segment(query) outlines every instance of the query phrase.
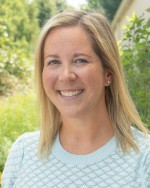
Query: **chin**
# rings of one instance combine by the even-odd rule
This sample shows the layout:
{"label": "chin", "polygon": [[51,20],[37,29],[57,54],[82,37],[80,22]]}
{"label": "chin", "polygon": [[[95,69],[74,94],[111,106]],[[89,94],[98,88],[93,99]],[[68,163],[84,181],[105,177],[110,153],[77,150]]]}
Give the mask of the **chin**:
{"label": "chin", "polygon": [[65,111],[61,112],[61,115],[66,118],[80,118],[82,113],[80,112],[82,111],[79,111],[75,110],[77,111],[71,110],[67,110],[69,111]]}

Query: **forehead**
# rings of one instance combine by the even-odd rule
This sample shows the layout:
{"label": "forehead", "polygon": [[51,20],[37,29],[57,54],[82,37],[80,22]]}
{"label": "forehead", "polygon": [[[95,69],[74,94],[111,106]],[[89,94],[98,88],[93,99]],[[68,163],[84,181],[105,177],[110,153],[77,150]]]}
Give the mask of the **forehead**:
{"label": "forehead", "polygon": [[48,32],[48,36],[47,34],[46,38],[51,35],[58,34],[56,35],[62,34],[69,33],[68,37],[72,34],[76,35],[76,34],[80,33],[84,34],[83,33],[86,35],[88,35],[88,33],[82,26],[78,25],[75,25],[71,26],[61,26],[54,28]]}
{"label": "forehead", "polygon": [[45,39],[44,46],[50,45],[54,43],[54,42],[58,44],[60,43],[58,42],[63,42],[67,44],[67,42],[72,42],[76,43],[78,42],[87,44],[85,43],[87,43],[91,45],[91,43],[93,43],[91,39],[91,37],[88,32],[84,28],[79,25],[74,25],[76,26],[69,26],[57,27],[49,31]]}

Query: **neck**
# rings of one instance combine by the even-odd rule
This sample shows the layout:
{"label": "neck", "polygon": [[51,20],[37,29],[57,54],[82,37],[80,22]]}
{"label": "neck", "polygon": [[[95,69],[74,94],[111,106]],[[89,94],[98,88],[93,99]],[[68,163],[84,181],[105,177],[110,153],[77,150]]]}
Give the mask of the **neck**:
{"label": "neck", "polygon": [[72,153],[79,154],[85,154],[90,153],[96,150],[101,147],[105,144],[112,138],[114,133],[113,129],[108,113],[103,111],[103,113],[98,115],[94,114],[93,117],[80,118],[78,119],[68,118],[62,117],[62,121],[63,123],[60,130],[60,141],[63,147],[68,151]]}

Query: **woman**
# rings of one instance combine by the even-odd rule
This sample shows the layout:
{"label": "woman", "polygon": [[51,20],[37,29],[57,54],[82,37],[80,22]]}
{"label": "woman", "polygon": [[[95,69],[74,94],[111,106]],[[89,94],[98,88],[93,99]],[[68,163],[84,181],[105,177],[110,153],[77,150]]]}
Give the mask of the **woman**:
{"label": "woman", "polygon": [[144,126],[132,102],[125,84],[123,72],[115,39],[108,23],[103,15],[96,13],[88,13],[80,11],[66,11],[55,16],[46,23],[41,32],[37,46],[35,72],[36,70],[36,80],[41,113],[41,128],[40,132],[26,133],[17,139],[12,148],[3,173],[3,188],[10,188],[15,187],[20,188],[30,187],[35,188],[40,187],[91,187],[119,187],[150,187],[150,137],[145,135],[148,131]]}

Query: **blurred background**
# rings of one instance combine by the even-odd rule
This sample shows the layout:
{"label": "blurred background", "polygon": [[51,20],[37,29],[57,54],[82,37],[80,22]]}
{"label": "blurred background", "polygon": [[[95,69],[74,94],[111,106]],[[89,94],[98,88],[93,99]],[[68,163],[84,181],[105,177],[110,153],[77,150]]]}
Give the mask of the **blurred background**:
{"label": "blurred background", "polygon": [[96,11],[104,13],[110,22],[115,35],[122,60],[129,89],[132,97],[141,116],[142,120],[146,123],[148,128],[150,128],[150,1],[146,0],[74,0],[4,0],[0,0],[0,177],[4,166],[4,164],[12,144],[18,136],[25,132],[32,131],[39,129],[39,121],[37,113],[36,93],[34,87],[34,54],[37,38],[41,28],[47,19],[51,17],[57,13],[67,9],[81,9],[87,11]]}

